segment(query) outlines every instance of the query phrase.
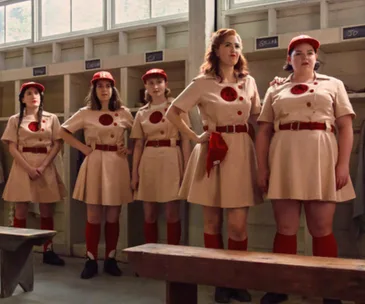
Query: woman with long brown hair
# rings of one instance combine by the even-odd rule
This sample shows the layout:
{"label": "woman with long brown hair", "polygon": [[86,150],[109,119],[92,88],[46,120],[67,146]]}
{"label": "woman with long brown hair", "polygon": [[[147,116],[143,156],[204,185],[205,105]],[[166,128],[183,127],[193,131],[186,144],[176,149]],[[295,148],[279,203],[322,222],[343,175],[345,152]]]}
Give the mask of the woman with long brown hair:
{"label": "woman with long brown hair", "polygon": [[[53,161],[62,147],[62,141],[58,134],[59,132],[60,124],[56,115],[43,110],[44,102],[44,92],[45,88],[42,84],[34,82],[27,82],[22,85],[19,92],[20,112],[10,117],[1,139],[5,143],[9,146],[9,150],[14,159],[10,173],[3,194],[4,200],[16,203],[13,226],[19,228],[26,228],[26,224],[28,212],[28,202],[33,203],[39,203],[40,217],[40,228],[46,230],[54,230],[54,223],[53,219],[54,209],[54,203],[62,200],[66,193],[64,185]],[[53,250],[52,242],[49,241],[44,244],[43,262],[47,264],[63,266],[64,262]]]}
{"label": "woman with long brown hair", "polygon": [[[161,69],[150,69],[141,77],[146,89],[145,94],[146,105],[140,108],[136,115],[130,137],[135,139],[133,158],[132,183],[132,188],[135,192],[135,199],[144,202],[144,233],[146,243],[158,243],[158,227],[157,223],[159,211],[158,212],[159,203],[163,203],[166,211],[167,233],[167,244],[179,245],[181,234],[180,206],[178,194],[183,176],[183,171],[189,159],[191,148],[189,139],[181,135],[173,124],[166,119],[165,114],[173,99],[170,95],[166,72]],[[184,114],[184,120],[189,124],[188,115]]]}
{"label": "woman with long brown hair", "polygon": [[[89,93],[86,98],[87,106],[82,108],[62,125],[60,135],[69,145],[79,150],[86,156],[79,171],[73,194],[73,198],[80,201],[84,201],[87,205],[86,243],[87,249],[87,260],[80,278],[89,279],[96,275],[98,271],[97,257],[103,211],[105,206],[105,252],[104,271],[114,276],[121,276],[121,271],[117,265],[115,257],[119,233],[119,218],[122,204],[133,202],[130,184],[130,175],[128,162],[126,156],[127,152],[124,141],[125,130],[132,128],[133,118],[128,108],[123,105],[116,88],[113,76],[108,72],[103,71],[94,74]],[[85,144],[76,139],[72,134],[82,128],[85,133]]]}
{"label": "woman with long brown hair", "polygon": [[[187,197],[188,202],[203,205],[204,225],[204,243],[207,248],[223,248],[222,232],[223,210],[226,210],[228,223],[228,249],[235,250],[247,250],[247,225],[248,207],[262,202],[262,198],[256,184],[256,165],[254,145],[250,135],[251,129],[248,122],[254,123],[260,111],[260,100],[254,78],[249,75],[246,60],[242,54],[242,42],[240,36],[232,29],[221,29],[212,35],[211,44],[207,50],[205,61],[201,67],[201,74],[174,100],[167,113],[167,118],[176,125],[180,132],[184,134],[193,141],[197,143],[190,157],[180,192],[181,196]],[[179,115],[188,111],[197,104],[203,123],[205,132],[199,136],[189,128]],[[252,300],[247,290],[235,290],[217,287],[215,293],[215,301],[221,303],[228,303],[233,298],[243,302]]]}

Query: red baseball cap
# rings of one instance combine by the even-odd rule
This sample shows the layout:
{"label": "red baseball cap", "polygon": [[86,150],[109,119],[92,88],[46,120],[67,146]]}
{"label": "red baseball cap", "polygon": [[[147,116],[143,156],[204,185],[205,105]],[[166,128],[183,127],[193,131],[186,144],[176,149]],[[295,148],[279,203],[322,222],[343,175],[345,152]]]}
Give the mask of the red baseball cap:
{"label": "red baseball cap", "polygon": [[167,82],[167,76],[166,72],[162,69],[155,69],[155,68],[147,71],[142,77],[143,82],[145,83],[147,79],[148,78],[152,76],[159,76],[163,77]]}
{"label": "red baseball cap", "polygon": [[94,74],[92,80],[91,79],[91,84],[94,85],[96,81],[101,80],[107,80],[111,81],[113,86],[115,86],[115,81],[111,73],[106,71],[101,71]]}
{"label": "red baseball cap", "polygon": [[307,35],[300,35],[295,37],[293,37],[288,46],[288,53],[297,45],[300,43],[308,43],[313,46],[313,47],[316,51],[319,47],[320,46],[320,42],[314,38]]}
{"label": "red baseball cap", "polygon": [[216,165],[220,164],[224,159],[228,150],[228,147],[221,134],[216,132],[212,132],[210,136],[208,150],[207,160],[206,164],[206,168],[208,176],[209,177],[211,169]]}
{"label": "red baseball cap", "polygon": [[26,89],[30,87],[34,87],[38,89],[41,93],[42,92],[46,89],[45,88],[42,84],[34,82],[26,82],[21,85],[20,92],[22,92],[26,90]]}

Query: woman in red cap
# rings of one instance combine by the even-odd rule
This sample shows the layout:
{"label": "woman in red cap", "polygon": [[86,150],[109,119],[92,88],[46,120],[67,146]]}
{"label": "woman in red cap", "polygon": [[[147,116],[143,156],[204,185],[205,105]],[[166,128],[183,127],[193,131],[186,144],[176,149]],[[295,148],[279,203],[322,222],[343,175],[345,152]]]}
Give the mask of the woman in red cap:
{"label": "woman in red cap", "polygon": [[[256,183],[256,164],[254,144],[249,134],[249,120],[254,122],[260,112],[260,100],[255,81],[248,73],[246,60],[242,54],[242,41],[234,29],[221,29],[214,33],[203,64],[201,68],[202,73],[174,100],[167,113],[167,118],[176,125],[178,129],[190,139],[198,143],[192,153],[184,177],[181,190],[181,195],[186,196],[188,202],[203,205],[204,225],[204,242],[206,248],[223,248],[223,242],[221,233],[223,213],[226,208],[228,224],[228,249],[237,250],[247,250],[247,225],[248,207],[262,202],[262,198]],[[181,118],[180,113],[186,113],[196,105],[199,109],[206,133],[199,135],[192,131]],[[221,303],[228,303],[232,298],[242,301],[250,301],[252,296],[245,290],[235,290],[217,287],[215,293],[215,301]]]}
{"label": "woman in red cap", "polygon": [[[293,73],[280,84],[275,84],[268,89],[261,114],[258,120],[260,125],[256,143],[258,163],[258,184],[272,201],[277,227],[273,251],[276,253],[297,254],[297,233],[300,222],[301,205],[303,204],[309,231],[313,238],[313,256],[337,257],[337,245],[332,230],[333,219],[337,203],[351,200],[356,196],[349,176],[349,164],[353,141],[352,119],[355,115],[343,83],[338,79],[317,73],[317,53],[320,43],[314,38],[303,35],[292,39],[288,47],[286,70]],[[261,303],[279,303],[287,299],[287,295],[268,293],[262,298]],[[323,299],[323,303],[341,303],[340,300]],[[338,129],[338,143],[334,130]]]}
{"label": "woman in red cap", "polygon": [[[130,185],[130,177],[128,161],[126,156],[127,152],[124,141],[125,130],[132,128],[133,118],[128,108],[123,106],[112,75],[108,71],[96,72],[92,79],[89,93],[85,99],[87,106],[82,108],[64,123],[61,127],[61,137],[71,146],[79,150],[86,156],[79,171],[73,194],[73,198],[80,201],[84,201],[87,205],[86,243],[87,251],[87,260],[80,278],[85,279],[93,278],[98,272],[97,255],[100,236],[103,207],[105,207],[105,215],[106,219],[104,227],[106,248],[104,266],[104,271],[114,276],[121,276],[121,271],[118,267],[115,257],[119,233],[119,218],[122,205],[133,201]],[[84,130],[86,145],[75,138],[72,134],[80,129]]]}
{"label": "woman in red cap", "polygon": [[[135,199],[144,202],[144,234],[146,243],[157,243],[158,239],[158,207],[157,203],[166,203],[167,239],[168,244],[176,245],[180,243],[181,230],[179,197],[178,196],[184,169],[189,158],[191,149],[189,139],[181,135],[175,126],[165,118],[165,113],[173,100],[170,96],[170,91],[167,87],[167,75],[163,69],[150,69],[142,77],[145,87],[145,99],[147,104],[139,109],[136,115],[130,137],[136,139],[133,156],[132,187],[135,191]],[[183,119],[189,125],[188,116],[184,114]]]}
{"label": "woman in red cap", "polygon": [[[20,112],[10,117],[5,130],[1,138],[4,143],[8,144],[10,153],[14,159],[11,169],[3,194],[4,200],[11,202],[16,202],[14,221],[13,226],[19,228],[26,228],[26,223],[28,212],[28,202],[35,203],[39,203],[41,228],[45,230],[54,230],[53,214],[54,212],[54,203],[60,201],[64,198],[66,193],[64,185],[53,161],[62,147],[62,141],[58,134],[60,126],[59,120],[56,115],[43,110],[44,102],[44,86],[35,82],[27,82],[22,85],[19,94]],[[50,241],[44,244],[43,262],[47,264],[63,266],[64,262],[60,257],[53,252],[52,242]]]}

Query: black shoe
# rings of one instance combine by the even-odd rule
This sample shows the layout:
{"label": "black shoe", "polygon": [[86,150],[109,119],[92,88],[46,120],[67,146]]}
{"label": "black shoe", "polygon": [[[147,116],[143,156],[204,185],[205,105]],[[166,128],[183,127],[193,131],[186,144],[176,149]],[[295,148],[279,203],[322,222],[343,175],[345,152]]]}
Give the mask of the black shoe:
{"label": "black shoe", "polygon": [[247,290],[243,289],[231,289],[231,293],[230,297],[235,300],[241,302],[251,302],[252,300],[252,298],[250,294]]}
{"label": "black shoe", "polygon": [[64,266],[65,264],[64,260],[59,257],[55,252],[51,251],[47,251],[43,253],[43,263],[46,264],[58,266]]}
{"label": "black shoe", "polygon": [[333,299],[328,299],[324,298],[323,300],[323,304],[342,304],[342,301],[341,300]]}
{"label": "black shoe", "polygon": [[117,262],[115,258],[107,258],[104,262],[104,272],[105,272],[113,276],[120,276],[122,275],[122,271],[120,269],[117,264]]}
{"label": "black shoe", "polygon": [[220,287],[216,287],[215,290],[215,302],[220,303],[230,303],[230,299],[231,291],[229,288]]}
{"label": "black shoe", "polygon": [[84,268],[81,274],[81,278],[84,279],[89,279],[97,275],[98,271],[98,265],[96,260],[94,260],[88,259],[85,264]]}
{"label": "black shoe", "polygon": [[261,298],[260,304],[277,304],[288,300],[288,295],[284,294],[274,293],[269,293],[271,292],[267,293]]}

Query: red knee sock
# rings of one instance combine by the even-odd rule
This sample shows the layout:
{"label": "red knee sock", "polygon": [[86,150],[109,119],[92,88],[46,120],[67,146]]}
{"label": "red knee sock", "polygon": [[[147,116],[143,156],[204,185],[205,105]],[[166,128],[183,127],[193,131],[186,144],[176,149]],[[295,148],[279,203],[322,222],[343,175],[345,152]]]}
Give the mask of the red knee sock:
{"label": "red knee sock", "polygon": [[[40,223],[42,224],[40,225],[42,230],[54,230],[54,224],[53,217],[41,217]],[[48,240],[43,246],[43,249],[45,253],[48,250],[52,250],[52,240]]]}
{"label": "red knee sock", "polygon": [[90,259],[97,259],[98,249],[99,239],[100,241],[101,225],[99,224],[92,224],[88,222],[87,221],[86,230],[86,240],[87,254]]}
{"label": "red knee sock", "polygon": [[275,237],[274,244],[273,252],[275,253],[290,254],[297,254],[297,235],[284,235],[277,232]]}
{"label": "red knee sock", "polygon": [[112,223],[106,222],[105,225],[105,238],[106,248],[105,255],[105,259],[110,258],[114,258],[116,253],[116,249],[119,236],[119,222]]}
{"label": "red knee sock", "polygon": [[19,219],[14,216],[13,223],[13,227],[18,228],[26,228],[26,219]]}
{"label": "red knee sock", "polygon": [[173,245],[177,245],[180,243],[181,231],[181,222],[179,221],[172,223],[167,223],[167,243]]}
{"label": "red knee sock", "polygon": [[222,235],[220,234],[213,235],[211,234],[204,233],[204,239],[205,247],[208,248],[219,249],[223,249],[223,242]]}
{"label": "red knee sock", "polygon": [[144,222],[144,228],[145,242],[148,243],[157,243],[158,241],[158,229],[157,222],[151,223]]}
{"label": "red knee sock", "polygon": [[236,241],[230,238],[228,240],[228,249],[230,250],[234,250],[247,251],[248,243],[248,239],[246,238],[245,240],[241,241]]}
{"label": "red knee sock", "polygon": [[313,255],[315,256],[328,257],[337,257],[338,255],[337,243],[333,233],[323,237],[313,237]]}

